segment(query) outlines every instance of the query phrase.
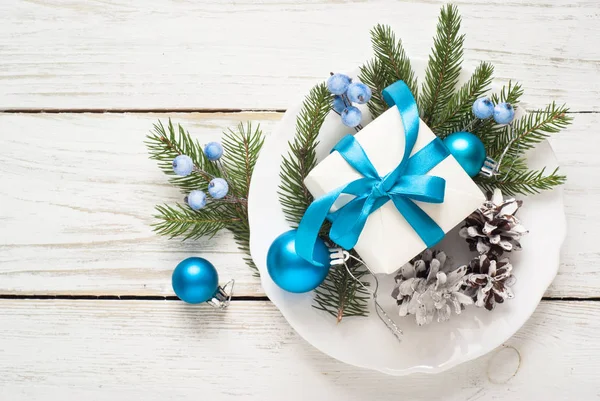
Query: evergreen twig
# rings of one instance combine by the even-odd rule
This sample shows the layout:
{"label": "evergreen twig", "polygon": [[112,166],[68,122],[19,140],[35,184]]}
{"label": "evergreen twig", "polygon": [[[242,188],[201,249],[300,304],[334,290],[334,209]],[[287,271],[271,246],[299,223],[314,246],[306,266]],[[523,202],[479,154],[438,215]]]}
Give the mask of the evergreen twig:
{"label": "evergreen twig", "polygon": [[312,201],[313,197],[305,186],[304,181],[308,174],[316,165],[316,155],[317,137],[325,118],[331,110],[332,97],[323,82],[313,88],[305,100],[296,121],[296,134],[294,140],[290,142],[288,154],[283,157],[279,176],[281,180],[278,191],[280,202],[287,220],[295,227],[299,223],[306,209]]}
{"label": "evergreen twig", "polygon": [[[256,271],[256,267],[249,256],[249,231],[247,203],[250,181],[254,167],[263,143],[263,135],[259,125],[254,130],[250,123],[237,125],[236,130],[229,130],[224,133],[222,143],[224,150],[223,156],[219,162],[211,162],[205,155],[199,142],[192,139],[189,133],[179,126],[177,132],[170,120],[166,130],[160,121],[154,125],[154,130],[147,138],[146,143],[151,159],[157,160],[160,168],[166,174],[171,176],[170,181],[186,194],[195,189],[205,190],[213,177],[225,178],[229,186],[229,195],[222,199],[210,199],[205,207],[197,211],[192,210],[186,205],[160,205],[156,207],[158,214],[154,229],[159,234],[171,237],[181,237],[185,240],[198,238],[204,236],[213,236],[222,229],[229,229],[233,234],[239,249],[246,253],[245,262]],[[185,177],[175,176],[172,167],[172,159],[181,154],[185,154],[193,160],[195,167],[193,173]]]}
{"label": "evergreen twig", "polygon": [[452,97],[460,75],[463,52],[464,35],[459,35],[461,20],[457,7],[449,3],[442,8],[438,21],[437,30],[432,50],[425,73],[425,80],[419,98],[419,108],[423,121],[428,125],[435,123]]}
{"label": "evergreen twig", "polygon": [[499,188],[503,194],[511,196],[521,194],[536,194],[553,188],[566,182],[566,176],[562,175],[558,173],[559,169],[557,168],[547,175],[545,167],[540,170],[518,169],[513,167],[510,174],[506,177],[487,179],[483,178],[478,180],[478,185],[485,191],[491,191],[495,188]]}
{"label": "evergreen twig", "polygon": [[158,234],[167,236],[171,238],[177,237],[181,237],[185,240],[190,239],[197,239],[204,236],[212,237],[219,231],[240,219],[236,217],[230,217],[224,216],[218,204],[213,203],[209,203],[206,207],[198,211],[195,211],[186,206],[179,204],[175,206],[163,205],[155,206],[159,214],[155,216],[159,221],[153,225],[154,229]]}
{"label": "evergreen twig", "polygon": [[[145,142],[150,155],[150,159],[157,160],[159,168],[166,174],[170,176],[169,180],[171,184],[179,188],[182,192],[187,194],[192,190],[207,186],[211,179],[219,173],[218,166],[207,159],[199,142],[192,139],[188,132],[185,131],[181,125],[177,125],[177,131],[169,118],[167,131],[160,120],[154,126],[153,130]],[[172,162],[175,157],[183,154],[189,156],[193,161],[198,170],[185,177],[175,175],[172,166]]]}
{"label": "evergreen twig", "polygon": [[[332,266],[326,280],[315,290],[314,305],[316,309],[324,311],[335,317],[338,323],[345,317],[358,316],[368,316],[368,302],[371,296],[357,281],[353,279],[344,266]],[[351,259],[348,262],[348,267],[356,279],[361,280],[368,272],[364,267]],[[369,283],[363,282],[364,286]]]}
{"label": "evergreen twig", "polygon": [[484,94],[488,90],[492,80],[492,76],[494,68],[490,63],[482,62],[475,70],[470,79],[457,91],[451,96],[446,107],[441,107],[442,112],[438,114],[435,120],[431,125],[431,129],[441,138],[457,131],[457,126],[461,124],[464,118],[471,116],[473,102]]}
{"label": "evergreen twig", "polygon": [[372,97],[368,104],[368,108],[373,118],[377,117],[385,111],[388,107],[382,96],[382,91],[391,84],[399,80],[403,80],[411,90],[414,96],[417,97],[418,86],[416,77],[411,65],[410,61],[403,48],[401,40],[397,40],[395,34],[389,26],[379,24],[371,30],[371,40],[373,47],[375,57],[360,68],[360,80],[372,88]]}

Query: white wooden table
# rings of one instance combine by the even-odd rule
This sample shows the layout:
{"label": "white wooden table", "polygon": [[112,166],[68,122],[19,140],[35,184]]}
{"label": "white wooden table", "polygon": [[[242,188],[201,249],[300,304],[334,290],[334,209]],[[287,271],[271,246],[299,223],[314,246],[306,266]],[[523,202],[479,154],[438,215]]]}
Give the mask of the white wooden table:
{"label": "white wooden table", "polygon": [[[597,126],[600,122],[600,5],[597,0],[457,1],[464,19],[467,65],[485,59],[495,64],[498,79],[516,78],[526,86],[525,102],[537,108],[554,99],[569,104],[576,121],[570,129],[551,139],[569,180],[564,192],[569,229],[559,273],[533,317],[505,346],[480,359],[435,376],[392,377],[347,366],[321,354],[296,335],[262,291],[259,282],[245,266],[229,234],[195,242],[168,241],[151,233],[153,205],[180,198],[147,156],[142,140],[155,120],[170,117],[205,142],[239,121],[256,120],[269,132],[289,104],[300,99],[314,83],[333,71],[359,66],[371,54],[368,29],[377,22],[392,24],[411,57],[427,57],[441,1],[304,1],[260,0],[132,1],[5,0],[0,3],[0,317],[0,400],[163,400],[167,399],[320,400],[591,400],[600,398],[600,277],[597,227],[600,223],[600,165]],[[237,299],[226,313],[186,305],[171,298],[170,273],[181,258],[199,254],[215,262],[222,278],[236,277]]]}

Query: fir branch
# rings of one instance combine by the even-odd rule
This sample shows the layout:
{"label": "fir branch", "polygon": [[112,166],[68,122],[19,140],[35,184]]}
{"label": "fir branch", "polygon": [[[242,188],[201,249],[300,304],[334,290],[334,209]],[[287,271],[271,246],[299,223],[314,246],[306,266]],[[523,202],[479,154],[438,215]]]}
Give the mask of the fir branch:
{"label": "fir branch", "polygon": [[554,102],[541,109],[530,112],[522,118],[514,122],[511,130],[508,126],[504,128],[501,134],[496,137],[498,139],[490,149],[490,153],[496,154],[502,152],[507,144],[511,143],[510,147],[507,154],[516,157],[533,148],[537,144],[548,138],[551,134],[556,133],[568,126],[572,122],[572,118],[567,114],[568,109],[565,105],[557,106]]}
{"label": "fir branch", "polygon": [[536,194],[553,188],[566,182],[566,176],[558,173],[559,169],[557,168],[551,173],[546,176],[545,169],[537,170],[530,170],[526,168],[512,168],[508,176],[500,178],[488,178],[478,177],[477,182],[480,187],[485,191],[493,191],[494,188],[499,188],[503,193],[508,195],[527,194]]}
{"label": "fir branch", "polygon": [[359,80],[371,88],[372,94],[370,101],[368,103],[368,108],[373,118],[376,118],[388,109],[389,107],[383,98],[382,92],[390,83],[391,79],[385,75],[382,62],[378,59],[374,59],[369,61],[364,65],[360,67]]}
{"label": "fir branch", "polygon": [[[338,323],[345,317],[358,316],[368,316],[367,302],[372,297],[359,283],[354,280],[343,265],[341,266],[332,266],[326,279],[315,291],[314,303],[313,308],[327,312],[336,318]],[[367,273],[363,266],[353,261],[348,263],[349,270],[360,281]],[[363,282],[364,286],[369,283]]]}
{"label": "fir branch", "polygon": [[192,239],[197,239],[203,236],[207,236],[212,237],[219,231],[225,228],[229,225],[240,220],[239,218],[225,217],[221,212],[220,204],[215,203],[209,203],[206,207],[198,211],[195,211],[186,206],[178,204],[175,207],[167,205],[159,205],[155,207],[159,214],[155,216],[159,221],[153,225],[154,231],[161,235],[172,237],[183,237],[183,240]]}
{"label": "fir branch", "polygon": [[245,125],[242,123],[238,124],[236,132],[229,128],[224,134],[222,138],[222,145],[224,149],[224,154],[222,158],[224,173],[228,181],[233,187],[233,195],[247,199],[253,170],[264,142],[264,137],[259,125],[253,130],[250,121]]}
{"label": "fir branch", "polygon": [[438,114],[431,127],[432,131],[441,138],[457,131],[456,127],[461,124],[463,120],[470,119],[472,112],[472,104],[487,91],[492,80],[492,76],[494,68],[490,63],[482,62],[475,70],[469,81],[465,83],[462,87],[451,96],[446,107],[442,108],[442,112]]}
{"label": "fir branch", "polygon": [[308,174],[316,166],[316,155],[317,137],[325,118],[331,109],[332,98],[323,82],[313,88],[305,100],[296,121],[296,134],[294,139],[290,144],[290,149],[287,155],[283,157],[280,173],[281,182],[279,186],[278,194],[286,219],[295,226],[299,223],[306,209],[314,199],[304,184],[304,180]]}
{"label": "fir branch", "polygon": [[449,4],[442,8],[438,21],[437,31],[432,52],[429,58],[425,79],[419,99],[419,108],[423,121],[430,126],[436,120],[443,109],[443,105],[447,105],[453,94],[459,78],[463,54],[464,35],[459,35],[461,19],[456,6]]}
{"label": "fir branch", "polygon": [[205,190],[213,177],[222,177],[229,183],[230,195],[221,199],[211,199],[205,207],[198,211],[194,211],[187,206],[179,205],[174,206],[160,205],[156,207],[158,220],[153,229],[159,234],[171,237],[181,237],[185,240],[198,238],[204,236],[214,236],[220,229],[228,229],[232,232],[239,249],[247,255],[244,259],[249,266],[257,271],[249,253],[249,230],[247,200],[251,176],[264,140],[263,134],[259,127],[253,130],[251,123],[245,125],[241,124],[235,129],[224,133],[222,142],[224,150],[223,156],[219,162],[213,162],[207,159],[200,144],[192,139],[188,132],[178,125],[178,133],[169,119],[168,132],[159,120],[146,142],[151,159],[157,160],[160,168],[168,175],[174,175],[172,168],[172,159],[181,154],[187,154],[194,162],[196,171],[187,177],[171,177],[171,182],[178,186],[185,193],[198,189]]}
{"label": "fir branch", "polygon": [[[454,131],[459,131],[468,126],[473,127],[470,131],[481,139],[486,149],[489,156],[497,160],[500,156],[508,144],[510,140],[506,138],[506,133],[509,128],[505,125],[497,125],[492,118],[482,121],[477,119],[470,112],[461,125]],[[522,86],[519,83],[513,84],[510,80],[508,85],[503,86],[499,94],[492,94],[491,99],[494,104],[505,102],[510,103],[513,107],[518,108],[520,99],[523,94]]]}
{"label": "fir branch", "polygon": [[258,270],[250,255],[250,228],[248,218],[247,200],[253,171],[264,142],[264,136],[259,124],[254,131],[250,122],[245,125],[240,123],[235,131],[231,129],[224,133],[222,140],[224,151],[222,159],[225,177],[229,183],[233,184],[235,196],[243,200],[233,205],[232,215],[240,219],[233,222],[226,227],[233,233],[238,249],[247,255],[244,259],[247,265],[253,269],[258,275]]}
{"label": "fir branch", "polygon": [[388,107],[382,96],[382,91],[391,84],[399,80],[403,80],[416,98],[418,89],[417,80],[409,59],[405,52],[400,39],[396,39],[395,34],[389,26],[379,24],[371,30],[371,40],[375,54],[375,58],[360,68],[360,80],[371,88],[372,92],[372,97],[368,105],[370,113],[375,118],[384,112]]}
{"label": "fir branch", "polygon": [[[150,154],[150,159],[157,160],[159,168],[166,174],[170,176],[169,181],[174,185],[180,188],[183,193],[188,193],[192,190],[206,187],[212,178],[220,173],[217,166],[205,157],[202,147],[198,141],[194,141],[188,133],[179,124],[177,133],[170,119],[167,127],[168,133],[160,120],[155,126],[151,134],[147,136],[145,143]],[[183,154],[189,156],[193,161],[196,168],[193,173],[185,177],[178,176],[173,172],[172,162],[175,157]]]}

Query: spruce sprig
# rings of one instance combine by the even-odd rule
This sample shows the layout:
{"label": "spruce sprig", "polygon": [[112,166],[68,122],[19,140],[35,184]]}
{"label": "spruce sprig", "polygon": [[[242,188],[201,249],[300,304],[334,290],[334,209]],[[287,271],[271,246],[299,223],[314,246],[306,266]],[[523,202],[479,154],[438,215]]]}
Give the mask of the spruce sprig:
{"label": "spruce sprig", "polygon": [[442,8],[438,21],[437,30],[432,50],[425,73],[425,79],[419,99],[419,108],[422,120],[428,125],[435,124],[443,113],[444,108],[449,102],[452,97],[460,75],[463,56],[463,45],[465,36],[459,34],[461,19],[457,7],[449,3]]}
{"label": "spruce sprig", "polygon": [[304,101],[302,108],[296,120],[296,134],[294,140],[290,142],[288,154],[283,157],[279,176],[281,180],[278,193],[281,205],[288,222],[295,226],[299,223],[306,209],[314,199],[304,184],[304,180],[312,169],[316,166],[316,147],[318,143],[317,138],[322,125],[332,106],[332,96],[328,91],[325,84],[321,83],[314,87]]}
{"label": "spruce sprig", "polygon": [[[345,317],[356,316],[368,316],[368,310],[367,306],[370,298],[370,294],[352,278],[344,266],[332,266],[326,280],[315,290],[314,305],[316,309],[324,311],[335,317],[338,323]],[[367,270],[361,265],[349,260],[348,265],[349,270],[356,279],[360,280],[367,274]],[[366,286],[368,283],[363,282]]]}
{"label": "spruce sprig", "polygon": [[526,151],[535,147],[535,145],[546,139],[552,134],[556,133],[568,126],[571,122],[573,118],[568,115],[568,109],[565,105],[559,106],[554,101],[543,109],[528,112],[526,116],[514,122],[511,130],[509,127],[504,127],[501,134],[497,136],[497,141],[490,147],[489,152],[496,153],[503,151],[505,144],[512,143],[507,154],[515,157],[521,155]]}
{"label": "spruce sprig", "polygon": [[388,109],[388,106],[383,99],[382,92],[389,85],[399,80],[403,80],[411,90],[414,96],[417,97],[418,86],[416,76],[400,40],[396,38],[395,34],[389,26],[378,24],[371,31],[371,41],[373,46],[374,58],[361,67],[359,77],[361,81],[369,86],[372,90],[372,97],[368,105],[369,110],[374,119]]}
{"label": "spruce sprig", "polygon": [[510,173],[505,177],[498,179],[483,179],[478,181],[478,185],[485,191],[491,191],[495,188],[499,188],[503,194],[511,196],[522,194],[536,194],[546,190],[550,190],[557,186],[564,184],[566,181],[566,176],[558,173],[559,169],[555,169],[549,174],[546,173],[546,167],[539,170],[530,170],[527,168],[515,168],[514,165]]}
{"label": "spruce sprig", "polygon": [[218,232],[234,222],[239,221],[240,218],[224,216],[218,204],[213,203],[209,203],[206,207],[198,211],[195,211],[186,206],[179,204],[174,206],[166,205],[157,205],[156,209],[158,213],[155,217],[158,221],[153,225],[155,232],[161,235],[167,236],[171,238],[180,237],[184,240],[193,239],[197,239],[204,236],[212,237]]}
{"label": "spruce sprig", "polygon": [[[209,182],[216,177],[224,178],[229,184],[229,194],[223,199],[210,199],[205,207],[195,212],[186,205],[178,204],[174,206],[158,205],[154,229],[158,234],[172,237],[180,237],[184,240],[207,236],[211,237],[224,228],[232,232],[239,249],[246,253],[245,262],[256,271],[256,267],[249,256],[249,231],[247,201],[250,181],[255,164],[263,144],[264,137],[258,125],[254,130],[250,123],[238,125],[235,130],[231,129],[224,133],[222,143],[224,150],[222,158],[217,163],[207,159],[199,142],[192,139],[191,135],[178,124],[177,131],[170,120],[166,130],[161,121],[154,125],[154,131],[147,137],[146,144],[151,158],[158,161],[159,168],[170,177],[170,181],[184,193],[188,193],[192,190],[206,190]],[[172,167],[172,160],[181,153],[189,156],[194,162],[193,173],[185,177],[175,176]]]}
{"label": "spruce sprig", "polygon": [[[193,140],[187,131],[179,124],[176,130],[169,118],[166,130],[161,121],[155,124],[150,135],[147,136],[145,143],[150,154],[150,159],[157,160],[159,168],[166,174],[170,176],[169,180],[171,184],[179,188],[184,193],[188,193],[192,190],[207,186],[208,184],[219,172],[218,166],[210,161],[205,155],[200,144],[197,140]],[[178,176],[173,172],[172,162],[175,157],[182,154],[190,157],[197,168],[193,173],[185,177]]]}
{"label": "spruce sprig", "polygon": [[482,62],[477,66],[470,79],[457,91],[451,96],[446,106],[441,108],[442,110],[430,127],[442,140],[445,136],[457,131],[457,127],[461,125],[464,117],[471,115],[473,102],[487,92],[492,81],[492,77],[494,68],[490,63]]}

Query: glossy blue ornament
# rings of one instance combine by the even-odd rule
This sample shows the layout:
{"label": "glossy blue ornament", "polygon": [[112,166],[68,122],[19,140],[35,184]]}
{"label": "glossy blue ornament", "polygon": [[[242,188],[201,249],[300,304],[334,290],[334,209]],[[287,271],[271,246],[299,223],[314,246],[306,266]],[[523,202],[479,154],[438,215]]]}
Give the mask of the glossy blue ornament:
{"label": "glossy blue ornament", "polygon": [[172,286],[175,293],[180,299],[188,303],[195,304],[208,301],[213,298],[218,291],[218,275],[216,269],[208,260],[198,257],[190,257],[179,263],[175,269],[172,276]]}
{"label": "glossy blue ornament", "polygon": [[466,132],[456,132],[446,137],[443,141],[450,152],[467,173],[469,176],[474,177],[479,173],[486,159],[486,151],[484,146],[480,139],[472,133]]}
{"label": "glossy blue ornament", "polygon": [[314,265],[302,258],[296,253],[295,244],[297,230],[291,230],[282,234],[274,240],[269,249],[267,256],[267,269],[270,276],[275,283],[281,288],[289,292],[296,293],[302,293],[310,291],[314,289],[324,281],[329,271],[330,265],[329,249],[321,239],[317,239],[314,251],[314,260],[322,264],[323,266]]}

